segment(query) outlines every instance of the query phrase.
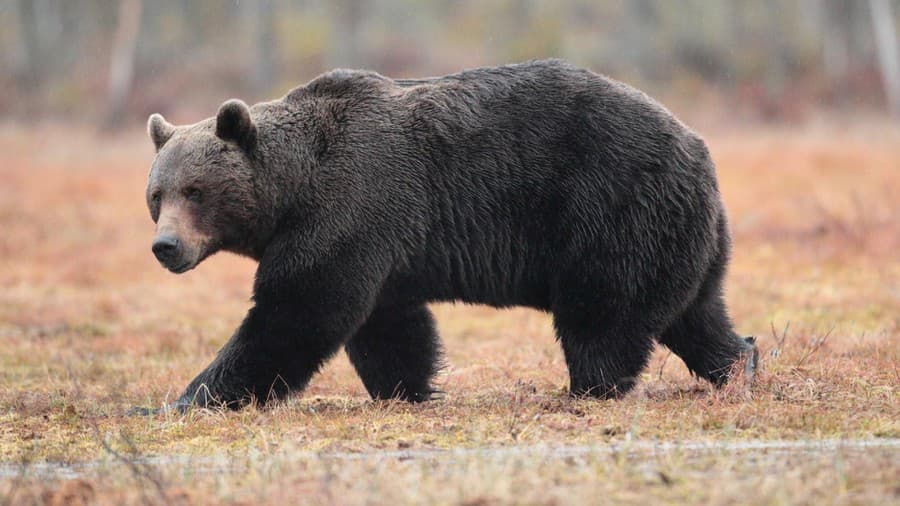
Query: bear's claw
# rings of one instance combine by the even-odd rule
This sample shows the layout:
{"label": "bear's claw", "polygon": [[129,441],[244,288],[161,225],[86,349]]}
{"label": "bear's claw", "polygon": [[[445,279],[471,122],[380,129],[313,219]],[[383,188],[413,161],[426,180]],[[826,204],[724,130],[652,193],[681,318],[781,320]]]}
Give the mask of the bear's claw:
{"label": "bear's claw", "polygon": [[755,336],[743,337],[743,339],[750,349],[746,356],[744,367],[744,375],[747,380],[752,383],[753,379],[754,379],[758,368],[759,358],[759,352],[756,343]]}

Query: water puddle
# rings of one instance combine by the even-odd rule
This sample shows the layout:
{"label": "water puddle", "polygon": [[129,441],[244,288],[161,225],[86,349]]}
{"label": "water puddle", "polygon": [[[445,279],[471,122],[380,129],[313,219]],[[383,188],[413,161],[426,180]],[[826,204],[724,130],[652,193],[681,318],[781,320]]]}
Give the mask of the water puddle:
{"label": "water puddle", "polygon": [[513,458],[546,460],[572,458],[653,457],[675,455],[688,459],[712,455],[739,455],[744,459],[774,459],[788,455],[794,456],[839,454],[846,455],[876,450],[891,453],[900,451],[900,439],[828,439],[824,440],[779,440],[660,442],[645,441],[617,442],[599,445],[553,446],[547,445],[446,449],[410,449],[358,452],[322,452],[302,451],[277,453],[273,455],[251,452],[238,456],[217,455],[209,456],[165,455],[143,456],[127,459],[113,458],[70,464],[46,462],[37,462],[25,464],[0,464],[0,480],[18,477],[70,479],[131,468],[179,469],[186,473],[207,474],[238,474],[275,458],[279,463],[356,461],[363,462],[376,462],[388,460],[405,461],[411,460],[448,462],[478,460],[482,461],[505,460]]}

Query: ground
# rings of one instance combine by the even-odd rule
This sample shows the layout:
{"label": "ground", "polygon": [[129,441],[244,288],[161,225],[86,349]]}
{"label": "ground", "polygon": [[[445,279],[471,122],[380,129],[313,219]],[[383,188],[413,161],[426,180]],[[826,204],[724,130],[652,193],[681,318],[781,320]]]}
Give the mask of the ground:
{"label": "ground", "polygon": [[547,315],[528,310],[442,304],[433,307],[447,352],[447,367],[438,378],[445,397],[422,405],[370,401],[343,354],[330,363],[303,394],[269,408],[228,412],[202,411],[151,418],[124,417],[127,408],[174,400],[186,383],[209,362],[248,308],[254,264],[222,253],[182,277],[159,268],[149,249],[154,228],[144,205],[144,185],[153,150],[150,141],[138,132],[109,137],[67,125],[38,125],[27,129],[0,123],[0,462],[0,502],[5,503],[273,503],[297,501],[326,504],[430,502],[475,504],[596,502],[811,503],[870,504],[900,502],[900,255],[900,128],[882,121],[845,127],[825,125],[717,131],[709,137],[736,243],[726,293],[738,330],[759,339],[762,368],[754,383],[737,382],[718,392],[690,376],[678,358],[659,348],[635,391],[620,401],[575,400],[567,398],[565,365]]}

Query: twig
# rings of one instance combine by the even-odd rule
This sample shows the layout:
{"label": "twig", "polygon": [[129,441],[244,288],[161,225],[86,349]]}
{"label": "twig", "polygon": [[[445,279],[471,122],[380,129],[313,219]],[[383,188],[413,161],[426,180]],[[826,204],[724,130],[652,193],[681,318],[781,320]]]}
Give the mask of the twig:
{"label": "twig", "polygon": [[804,350],[804,353],[795,365],[795,367],[800,367],[805,361],[822,347],[834,330],[836,326],[833,325],[824,335],[818,338],[813,338],[809,343]]}
{"label": "twig", "polygon": [[665,356],[661,364],[660,365],[658,372],[658,379],[659,381],[663,381],[663,372],[664,368],[666,365],[669,358],[672,354],[671,350],[669,350],[667,354]]}
{"label": "twig", "polygon": [[[120,431],[119,436],[131,452],[131,456],[126,456],[112,448],[102,435],[95,416],[91,415],[85,410],[83,418],[88,424],[95,439],[106,452],[122,463],[129,469],[139,485],[143,503],[152,504],[145,492],[143,484],[148,481],[153,487],[160,500],[164,505],[172,502],[166,493],[162,478],[155,473],[151,466],[138,462],[136,457],[140,453],[133,441]],[[79,383],[71,368],[71,364],[67,361],[66,368],[74,389],[74,400],[79,401],[83,399]]]}
{"label": "twig", "polygon": [[790,325],[790,320],[788,320],[785,325],[783,329],[780,338],[774,326],[774,321],[771,321],[770,324],[772,335],[776,342],[776,346],[774,350],[769,353],[775,356],[780,354],[783,348],[787,335]]}

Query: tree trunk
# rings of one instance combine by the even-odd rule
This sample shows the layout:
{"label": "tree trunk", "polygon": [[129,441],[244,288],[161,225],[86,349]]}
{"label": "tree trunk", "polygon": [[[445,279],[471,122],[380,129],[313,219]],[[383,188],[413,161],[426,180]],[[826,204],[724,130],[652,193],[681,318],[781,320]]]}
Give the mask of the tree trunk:
{"label": "tree trunk", "polygon": [[107,111],[105,122],[105,128],[114,128],[119,125],[123,117],[125,104],[131,89],[134,72],[135,53],[140,26],[142,6],[141,0],[121,0],[119,7],[118,22],[113,41],[107,92]]}
{"label": "tree trunk", "polygon": [[892,114],[900,118],[900,56],[898,56],[898,43],[895,24],[892,11],[888,0],[868,0],[872,19],[882,81],[889,108]]}
{"label": "tree trunk", "polygon": [[334,0],[330,5],[332,12],[332,27],[330,41],[330,50],[328,56],[328,67],[333,68],[337,67],[356,68],[364,65],[361,59],[361,41],[360,32],[363,19],[363,5],[361,0]]}
{"label": "tree trunk", "polygon": [[33,89],[42,83],[41,62],[43,53],[35,4],[30,0],[19,0],[18,5],[19,26],[22,39],[23,57],[21,69],[19,73],[20,83],[24,89]]}
{"label": "tree trunk", "polygon": [[274,20],[273,0],[258,0],[256,4],[255,20],[255,46],[253,66],[253,85],[256,92],[263,94],[270,92],[277,78],[277,67],[275,31]]}
{"label": "tree trunk", "polygon": [[823,35],[823,65],[826,76],[833,90],[833,97],[836,103],[840,105],[844,103],[848,94],[846,82],[848,77],[850,64],[850,44],[849,40],[850,6],[843,0],[825,0],[824,10],[825,16]]}
{"label": "tree trunk", "polygon": [[765,37],[766,50],[769,64],[765,82],[766,90],[770,99],[777,102],[781,100],[787,80],[789,60],[788,49],[784,36],[784,26],[781,22],[784,15],[781,9],[782,5],[776,0],[768,0],[766,4],[767,18]]}

